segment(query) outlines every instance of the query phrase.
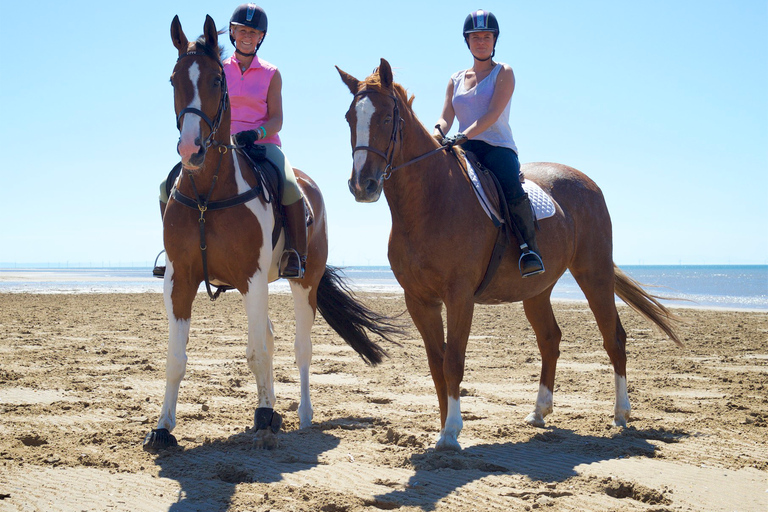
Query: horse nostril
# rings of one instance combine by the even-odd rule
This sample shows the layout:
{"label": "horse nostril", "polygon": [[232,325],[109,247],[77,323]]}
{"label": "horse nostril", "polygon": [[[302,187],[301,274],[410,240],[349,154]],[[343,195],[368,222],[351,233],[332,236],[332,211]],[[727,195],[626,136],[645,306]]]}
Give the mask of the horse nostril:
{"label": "horse nostril", "polygon": [[194,144],[198,146],[201,146],[201,138],[199,136],[194,139]]}
{"label": "horse nostril", "polygon": [[379,187],[379,182],[376,180],[370,178],[366,180],[365,186],[365,190],[368,195],[371,195],[377,192]]}
{"label": "horse nostril", "polygon": [[349,180],[348,181],[348,187],[350,191],[350,192],[354,194],[355,190],[351,179]]}

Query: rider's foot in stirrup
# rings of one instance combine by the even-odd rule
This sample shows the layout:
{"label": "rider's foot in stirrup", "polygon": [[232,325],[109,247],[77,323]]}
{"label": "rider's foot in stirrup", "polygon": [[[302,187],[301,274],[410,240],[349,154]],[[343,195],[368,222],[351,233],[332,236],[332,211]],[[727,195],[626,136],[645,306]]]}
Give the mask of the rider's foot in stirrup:
{"label": "rider's foot in stirrup", "polygon": [[519,267],[522,277],[528,277],[542,273],[545,271],[543,263],[539,255],[529,249],[522,253],[519,260]]}
{"label": "rider's foot in stirrup", "polygon": [[280,278],[293,279],[301,279],[304,277],[305,263],[303,259],[299,255],[297,251],[290,249],[284,251],[281,257],[279,272]]}

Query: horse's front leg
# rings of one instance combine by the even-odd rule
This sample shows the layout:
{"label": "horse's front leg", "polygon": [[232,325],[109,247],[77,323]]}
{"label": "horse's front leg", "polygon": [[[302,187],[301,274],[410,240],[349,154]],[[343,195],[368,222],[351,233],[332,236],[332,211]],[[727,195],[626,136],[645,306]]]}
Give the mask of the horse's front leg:
{"label": "horse's front leg", "polygon": [[248,292],[243,296],[248,322],[248,343],[246,351],[247,360],[249,367],[256,378],[258,397],[258,406],[255,412],[254,421],[256,433],[256,439],[255,443],[257,447],[271,449],[277,446],[277,435],[282,424],[282,417],[274,411],[275,400],[273,367],[274,345],[274,339],[271,321],[268,317],[268,287],[266,276],[259,272],[251,280]]}
{"label": "horse's front leg", "polygon": [[446,383],[447,399],[447,416],[436,447],[439,450],[451,450],[460,451],[461,447],[457,439],[463,427],[460,403],[460,385],[463,379],[465,360],[465,353],[470,332],[474,307],[472,296],[446,301],[447,341],[443,365],[443,371]]}
{"label": "horse's front leg", "polygon": [[448,412],[448,402],[446,390],[446,384],[443,367],[445,347],[444,329],[441,312],[443,307],[439,301],[429,302],[416,298],[406,292],[405,300],[408,311],[423,340],[426,351],[431,375],[435,386],[439,404],[441,419],[441,432],[445,425]]}
{"label": "horse's front leg", "polygon": [[152,430],[145,438],[143,446],[145,451],[154,452],[177,445],[177,440],[171,433],[176,424],[176,413],[180,384],[185,374],[187,361],[186,348],[188,342],[190,329],[191,308],[197,286],[173,282],[174,267],[172,262],[168,260],[164,281],[164,298],[169,324],[169,340],[166,367],[166,385],[164,399],[156,429]]}
{"label": "horse's front leg", "polygon": [[295,321],[295,341],[294,346],[297,366],[299,370],[301,395],[298,411],[301,429],[311,427],[313,415],[313,410],[310,396],[309,377],[309,369],[312,357],[311,330],[315,315],[315,311],[310,301],[312,291],[303,287],[296,280],[289,280],[294,301]]}

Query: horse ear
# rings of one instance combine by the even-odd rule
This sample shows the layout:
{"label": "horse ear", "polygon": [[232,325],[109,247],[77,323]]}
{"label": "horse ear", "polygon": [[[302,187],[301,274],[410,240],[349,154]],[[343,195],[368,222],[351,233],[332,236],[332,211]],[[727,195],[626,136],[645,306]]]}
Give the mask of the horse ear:
{"label": "horse ear", "polygon": [[187,51],[188,45],[188,40],[183,31],[178,15],[176,15],[172,21],[171,28],[171,37],[174,45],[180,53]]}
{"label": "horse ear", "polygon": [[206,15],[206,18],[204,26],[204,35],[206,43],[209,47],[216,48],[218,45],[218,32],[215,25],[214,21],[210,15]]}
{"label": "horse ear", "polygon": [[388,62],[383,58],[381,58],[379,67],[378,71],[382,85],[386,88],[391,88],[393,81],[393,76],[391,68]]}
{"label": "horse ear", "polygon": [[350,91],[353,95],[357,93],[359,89],[359,82],[356,78],[340,69],[338,66],[335,66],[342,80],[348,87]]}

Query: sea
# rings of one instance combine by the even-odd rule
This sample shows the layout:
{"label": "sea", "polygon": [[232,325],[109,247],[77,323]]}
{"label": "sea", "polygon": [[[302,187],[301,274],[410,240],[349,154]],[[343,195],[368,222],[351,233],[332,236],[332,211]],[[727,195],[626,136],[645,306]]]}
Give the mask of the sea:
{"label": "sea", "polygon": [[[662,303],[671,307],[708,308],[737,310],[768,311],[768,265],[627,265],[620,268],[631,277],[642,284],[650,293],[663,297]],[[0,293],[78,294],[93,293],[163,293],[163,280],[152,276],[150,267],[53,268],[13,266],[12,268],[0,268]],[[388,266],[350,266],[340,268],[352,291],[397,294],[403,292]],[[553,300],[587,301],[570,273],[566,272],[555,286],[552,296]],[[280,280],[270,284],[270,293],[284,293],[290,291],[287,282]],[[205,292],[202,284],[199,292]]]}

